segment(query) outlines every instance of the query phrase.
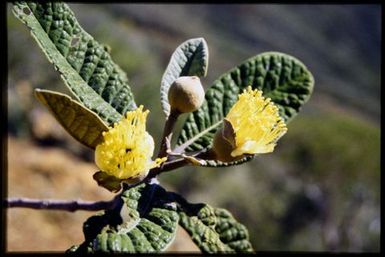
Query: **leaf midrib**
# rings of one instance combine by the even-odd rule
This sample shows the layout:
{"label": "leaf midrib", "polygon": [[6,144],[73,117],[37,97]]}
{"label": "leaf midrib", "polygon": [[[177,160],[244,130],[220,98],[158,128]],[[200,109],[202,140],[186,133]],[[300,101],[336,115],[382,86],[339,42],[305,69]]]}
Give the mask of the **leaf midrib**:
{"label": "leaf midrib", "polygon": [[[16,17],[24,17],[20,19],[27,25],[30,30],[32,35],[36,40],[49,60],[54,66],[57,71],[61,74],[65,83],[74,97],[85,105],[86,108],[90,109],[90,107],[85,104],[96,99],[102,100],[105,105],[104,107],[108,108],[109,116],[104,118],[108,119],[118,120],[121,118],[121,114],[115,109],[92,88],[88,84],[73,67],[69,64],[67,60],[58,49],[52,40],[51,40],[32,10],[28,4],[23,4],[26,6],[22,9],[17,5],[17,12],[22,12],[24,8],[27,8],[31,13],[27,15],[23,13],[16,13]],[[71,83],[79,82],[78,88],[76,89],[69,85]],[[76,91],[84,92],[78,95]],[[83,30],[83,32],[90,36],[88,33]],[[83,99],[79,98],[81,94]]]}
{"label": "leaf midrib", "polygon": [[223,121],[224,120],[221,120],[216,123],[212,125],[188,140],[181,145],[177,147],[176,147],[174,151],[177,153],[181,153],[182,152],[189,146],[211,130],[215,128],[220,125]]}

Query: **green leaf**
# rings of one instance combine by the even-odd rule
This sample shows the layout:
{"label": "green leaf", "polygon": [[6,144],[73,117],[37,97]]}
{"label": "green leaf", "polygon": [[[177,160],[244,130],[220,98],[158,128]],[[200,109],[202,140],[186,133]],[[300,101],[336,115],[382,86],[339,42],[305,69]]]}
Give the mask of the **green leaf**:
{"label": "green leaf", "polygon": [[119,192],[122,187],[122,182],[132,185],[136,184],[143,180],[146,176],[141,176],[133,178],[124,179],[120,179],[114,176],[110,175],[105,172],[101,171],[98,171],[93,175],[93,179],[97,182],[99,186],[103,187],[112,192]]}
{"label": "green leaf", "polygon": [[95,253],[99,252],[106,253],[141,253],[160,252],[165,250],[171,243],[175,239],[175,235],[179,219],[179,215],[176,211],[176,205],[170,203],[167,192],[162,188],[155,184],[144,184],[127,190],[122,194],[123,208],[121,209],[108,210],[91,217],[84,223],[83,230],[85,237],[85,242],[78,246],[71,247],[67,252],[76,254]]}
{"label": "green leaf", "polygon": [[249,240],[249,236],[246,227],[236,221],[230,213],[224,209],[218,208],[214,208],[206,204],[197,204],[194,206],[190,206],[185,210],[180,212],[180,225],[185,229],[202,252],[207,253],[216,253],[221,252],[232,253],[253,252],[253,248]]}
{"label": "green leaf", "polygon": [[178,78],[182,76],[200,76],[198,77],[206,76],[207,72],[208,62],[208,49],[206,41],[202,38],[194,38],[186,41],[177,47],[172,56],[162,78],[160,92],[161,102],[162,108],[167,118],[170,113],[170,106],[168,100],[168,92],[171,84]]}
{"label": "green leaf", "polygon": [[[240,65],[220,76],[207,91],[205,97],[205,101],[201,108],[189,115],[184,125],[177,141],[178,149],[190,152],[209,148],[211,144],[216,131],[222,123],[223,119],[237,100],[240,93],[248,86],[252,86],[253,89],[257,88],[263,91],[263,95],[270,98],[278,106],[281,117],[283,117],[286,123],[290,122],[300,110],[302,105],[308,101],[313,90],[314,80],[312,75],[306,67],[300,61],[293,57],[282,53],[274,52],[267,52],[255,56],[247,60]],[[207,166],[225,166],[239,164],[253,158],[249,156],[232,163],[223,163],[215,161],[211,161],[207,162]]]}
{"label": "green leaf", "polygon": [[240,253],[253,251],[247,229],[241,224],[226,210],[212,207],[206,204],[190,204],[181,196],[172,192],[168,192],[157,184],[142,184],[133,188],[124,191],[121,196],[121,203],[112,209],[101,212],[89,218],[83,225],[85,240],[82,244],[73,246],[67,250],[67,253],[83,255],[89,253],[148,253],[164,251],[174,240],[178,223],[186,230],[201,250],[206,253],[218,253],[222,252]]}
{"label": "green leaf", "polygon": [[68,96],[58,92],[47,90],[35,89],[35,95],[38,100],[47,107],[57,120],[66,130],[66,131],[82,144],[93,149],[103,140],[102,132],[108,130],[108,126],[100,119],[98,115],[86,108],[81,104],[73,100]]}
{"label": "green leaf", "polygon": [[16,2],[13,7],[13,12],[31,31],[31,33],[49,60],[60,74],[65,83],[78,100],[86,107],[93,111],[103,119],[109,125],[120,120],[123,114],[136,108],[136,107],[126,74],[112,61],[111,57],[103,45],[99,44],[94,38],[81,28],[73,13],[66,4],[58,2],[37,3],[31,2]]}
{"label": "green leaf", "polygon": [[255,156],[256,155],[248,155],[243,158],[239,160],[230,162],[224,162],[217,160],[200,160],[200,166],[207,167],[225,167],[239,165],[245,162],[252,160]]}

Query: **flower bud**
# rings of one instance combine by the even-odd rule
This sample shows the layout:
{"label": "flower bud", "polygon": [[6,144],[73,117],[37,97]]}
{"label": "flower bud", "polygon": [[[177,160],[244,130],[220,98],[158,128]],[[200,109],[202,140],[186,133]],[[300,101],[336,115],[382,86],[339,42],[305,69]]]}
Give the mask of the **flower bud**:
{"label": "flower bud", "polygon": [[212,149],[215,154],[215,159],[224,162],[229,162],[238,160],[242,158],[244,156],[237,156],[235,157],[231,155],[231,154],[235,147],[235,133],[233,127],[230,122],[225,119],[223,121],[223,127],[219,129],[218,130],[214,136],[213,145]]}
{"label": "flower bud", "polygon": [[204,101],[205,92],[198,76],[182,76],[175,80],[171,85],[168,94],[168,99],[172,109],[174,109],[182,113],[192,112],[200,108]]}

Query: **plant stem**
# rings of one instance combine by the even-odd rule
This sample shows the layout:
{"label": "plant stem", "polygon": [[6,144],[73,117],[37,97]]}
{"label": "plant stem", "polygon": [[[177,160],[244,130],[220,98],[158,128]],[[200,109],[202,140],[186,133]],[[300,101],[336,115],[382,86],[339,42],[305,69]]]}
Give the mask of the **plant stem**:
{"label": "plant stem", "polygon": [[5,199],[3,203],[5,207],[11,208],[16,207],[38,209],[63,210],[73,212],[78,210],[91,211],[96,211],[100,210],[111,209],[115,207],[121,198],[115,197],[109,201],[98,201],[94,202],[90,201],[80,201],[48,200],[35,199],[23,198],[13,198]]}
{"label": "plant stem", "polygon": [[[79,210],[88,211],[96,211],[100,210],[113,209],[120,203],[121,199],[121,192],[114,197],[114,198],[109,201],[80,201],[72,200],[68,201],[64,200],[47,200],[41,199],[19,198],[8,198],[3,201],[3,206],[10,208],[22,208],[41,209],[60,210],[72,212]],[[164,164],[162,168],[158,167],[151,170],[146,178],[142,181],[136,184],[130,185],[123,183],[123,192],[140,184],[149,182],[153,183],[157,183],[155,177],[162,172],[172,170],[183,166],[189,163],[182,158],[174,160],[170,161]]]}
{"label": "plant stem", "polygon": [[173,129],[177,120],[177,119],[181,113],[178,111],[172,108],[170,114],[167,118],[165,124],[163,132],[162,141],[160,147],[159,153],[158,154],[158,158],[166,157],[169,150],[170,152],[171,148],[171,141]]}
{"label": "plant stem", "polygon": [[[61,210],[73,212],[78,210],[93,211],[103,210],[116,208],[121,202],[121,192],[114,197],[114,198],[109,201],[80,201],[73,200],[69,201],[61,200],[48,200],[24,198],[10,198],[3,201],[3,207],[13,208],[18,207],[25,208],[40,209]],[[166,161],[161,167],[154,168],[150,170],[146,178],[135,184],[130,185],[123,183],[123,188],[122,192],[139,185],[143,183],[157,183],[156,176],[163,172],[165,172],[179,168],[191,164],[184,157],[173,159],[167,154],[170,150],[170,142],[172,134],[172,130],[180,113],[172,110],[169,117],[166,122],[164,130],[161,148],[158,155],[159,157],[163,157],[167,156],[170,160]],[[190,156],[197,157],[205,153],[198,152]]]}

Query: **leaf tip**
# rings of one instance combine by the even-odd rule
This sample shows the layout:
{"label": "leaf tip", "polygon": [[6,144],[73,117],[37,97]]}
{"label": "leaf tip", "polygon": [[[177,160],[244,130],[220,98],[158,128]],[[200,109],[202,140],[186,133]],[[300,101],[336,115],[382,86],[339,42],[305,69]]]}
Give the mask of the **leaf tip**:
{"label": "leaf tip", "polygon": [[47,102],[44,95],[44,90],[42,89],[36,88],[34,91],[34,95],[37,99],[40,102],[45,105],[47,105]]}

